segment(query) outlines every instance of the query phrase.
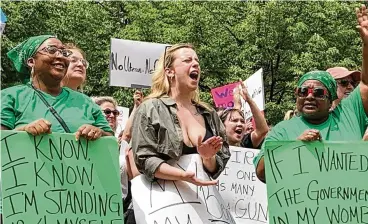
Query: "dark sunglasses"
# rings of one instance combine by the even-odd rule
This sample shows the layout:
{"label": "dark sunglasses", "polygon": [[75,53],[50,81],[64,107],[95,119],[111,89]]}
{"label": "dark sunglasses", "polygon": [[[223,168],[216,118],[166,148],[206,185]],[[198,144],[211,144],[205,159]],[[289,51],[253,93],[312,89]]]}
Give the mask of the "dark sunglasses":
{"label": "dark sunglasses", "polygon": [[57,52],[62,53],[60,54],[64,56],[65,57],[69,57],[73,52],[67,49],[62,49],[55,46],[47,46],[38,51],[39,52],[41,52],[42,51],[52,55],[56,53]]}
{"label": "dark sunglasses", "polygon": [[312,93],[313,97],[317,99],[325,100],[325,99],[329,98],[329,94],[327,90],[322,88],[318,88],[300,87],[297,90],[297,96],[301,98],[305,98],[306,97],[311,93]]}
{"label": "dark sunglasses", "polygon": [[356,85],[356,81],[355,83],[352,79],[351,81],[347,80],[337,80],[337,83],[343,87],[348,87],[350,83],[355,89]]}
{"label": "dark sunglasses", "polygon": [[114,116],[118,116],[119,115],[119,111],[118,110],[114,110],[106,109],[102,111],[106,114],[104,115],[110,115],[112,112]]}
{"label": "dark sunglasses", "polygon": [[86,69],[88,69],[89,65],[88,61],[82,58],[79,58],[74,56],[73,58],[73,55],[70,59],[70,62],[74,63],[78,63],[80,60],[81,62]]}

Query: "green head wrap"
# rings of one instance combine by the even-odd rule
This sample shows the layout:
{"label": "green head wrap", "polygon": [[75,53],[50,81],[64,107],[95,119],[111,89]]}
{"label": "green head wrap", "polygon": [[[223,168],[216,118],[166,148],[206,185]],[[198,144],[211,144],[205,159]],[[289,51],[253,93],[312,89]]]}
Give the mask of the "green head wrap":
{"label": "green head wrap", "polygon": [[332,76],[328,72],[324,71],[313,71],[305,74],[300,78],[297,85],[299,86],[297,87],[301,87],[304,82],[308,80],[316,80],[321,82],[327,89],[330,94],[332,102],[338,98],[337,95],[337,86],[336,82]]}
{"label": "green head wrap", "polygon": [[36,36],[28,38],[27,40],[21,43],[7,53],[8,58],[12,61],[15,68],[18,72],[24,75],[30,75],[30,71],[27,65],[27,59],[28,59],[34,55],[41,44],[46,40],[50,38],[55,38],[55,36],[49,35],[42,35],[40,36]]}

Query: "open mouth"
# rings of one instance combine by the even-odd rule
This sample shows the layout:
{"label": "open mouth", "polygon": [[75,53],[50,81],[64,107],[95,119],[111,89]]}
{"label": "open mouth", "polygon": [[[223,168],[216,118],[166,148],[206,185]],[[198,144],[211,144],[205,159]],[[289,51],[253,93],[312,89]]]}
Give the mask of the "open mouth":
{"label": "open mouth", "polygon": [[58,62],[59,63],[54,63],[52,64],[55,68],[60,69],[64,69],[65,68],[65,64]]}
{"label": "open mouth", "polygon": [[241,129],[236,129],[235,132],[236,133],[240,135],[242,134],[243,130]]}
{"label": "open mouth", "polygon": [[199,75],[198,71],[192,71],[189,76],[190,78],[196,81],[198,80],[199,76]]}
{"label": "open mouth", "polygon": [[317,108],[317,105],[313,103],[305,103],[304,106],[306,109],[313,109]]}

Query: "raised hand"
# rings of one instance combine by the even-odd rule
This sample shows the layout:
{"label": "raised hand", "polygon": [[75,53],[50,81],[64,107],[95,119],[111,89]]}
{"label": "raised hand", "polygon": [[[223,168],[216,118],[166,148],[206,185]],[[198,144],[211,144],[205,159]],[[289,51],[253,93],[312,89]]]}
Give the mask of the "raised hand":
{"label": "raised hand", "polygon": [[223,142],[222,138],[218,136],[214,136],[208,139],[204,142],[202,144],[202,138],[203,137],[199,136],[198,141],[197,150],[202,159],[209,159],[216,155],[217,152],[221,149]]}
{"label": "raised hand", "polygon": [[143,99],[143,92],[142,92],[138,90],[136,90],[133,96],[134,102],[134,106],[137,107],[142,103]]}
{"label": "raised hand", "polygon": [[358,23],[357,28],[359,30],[360,34],[362,40],[365,45],[368,45],[368,21],[367,10],[365,5],[361,5],[361,7],[360,8],[356,8],[356,14]]}
{"label": "raised hand", "polygon": [[299,136],[297,140],[306,141],[311,141],[322,140],[321,135],[319,131],[314,129],[309,129],[305,131],[304,131],[301,136]]}
{"label": "raised hand", "polygon": [[82,125],[77,131],[75,135],[77,141],[81,137],[83,137],[89,140],[95,140],[101,137],[103,132],[100,128],[88,124]]}
{"label": "raised hand", "polygon": [[25,126],[24,127],[24,131],[25,131],[30,134],[35,136],[38,135],[45,133],[51,133],[51,123],[48,121],[42,118],[32,122],[33,123],[28,124]]}
{"label": "raised hand", "polygon": [[241,79],[239,80],[240,82],[241,89],[240,94],[245,101],[248,102],[249,100],[253,100],[252,99],[249,94],[246,86],[242,80]]}

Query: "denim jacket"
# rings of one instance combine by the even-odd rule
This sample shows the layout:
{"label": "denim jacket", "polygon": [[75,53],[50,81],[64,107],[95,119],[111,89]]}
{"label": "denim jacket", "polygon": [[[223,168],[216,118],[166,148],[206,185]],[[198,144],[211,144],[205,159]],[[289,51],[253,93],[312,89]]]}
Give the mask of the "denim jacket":
{"label": "denim jacket", "polygon": [[[131,146],[133,150],[135,162],[139,171],[147,176],[151,181],[155,179],[154,175],[158,167],[163,163],[171,159],[178,160],[182,156],[183,143],[183,135],[177,115],[177,106],[174,100],[166,95],[160,98],[150,99],[142,103],[134,117]],[[223,138],[223,143],[222,147],[216,155],[217,168],[215,172],[209,174],[213,178],[217,178],[223,170],[230,157],[229,147],[226,136],[225,128],[215,111],[210,111],[199,105],[195,105],[198,111],[210,125],[212,133]]]}

